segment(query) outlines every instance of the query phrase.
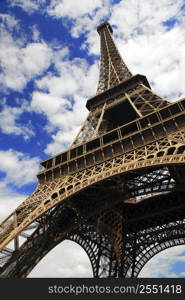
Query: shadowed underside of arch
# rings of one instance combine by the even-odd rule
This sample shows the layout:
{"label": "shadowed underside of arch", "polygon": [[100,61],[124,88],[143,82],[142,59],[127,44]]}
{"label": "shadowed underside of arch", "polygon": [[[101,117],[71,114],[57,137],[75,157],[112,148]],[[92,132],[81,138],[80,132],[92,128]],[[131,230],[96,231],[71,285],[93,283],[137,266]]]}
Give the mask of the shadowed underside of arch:
{"label": "shadowed underside of arch", "polygon": [[[47,223],[45,233],[43,227],[41,226],[36,230],[29,241],[27,241],[17,253],[15,252],[4,267],[1,277],[26,277],[45,255],[61,242],[67,239],[75,242],[83,248],[87,254],[90,260],[94,277],[107,277],[112,274],[110,269],[109,261],[112,256],[112,248],[105,238],[95,231],[94,225],[90,224],[87,220],[76,215],[71,210],[64,207],[60,207],[60,210],[55,209],[44,224]],[[71,222],[78,224],[77,226],[71,226]],[[107,261],[106,270],[105,267],[105,262]],[[114,259],[116,262],[115,255],[114,255]]]}
{"label": "shadowed underside of arch", "polygon": [[[140,265],[136,271],[134,275],[134,277],[138,277],[141,271],[146,264],[147,263],[156,255],[167,249],[174,247],[179,246],[185,245],[185,244],[184,231],[183,233],[183,235],[177,236],[177,238],[173,240],[169,240],[158,244],[156,242],[156,245],[152,245],[150,249],[147,249],[145,255],[143,255],[143,259]],[[183,228],[183,231],[185,230],[185,228]]]}
{"label": "shadowed underside of arch", "polygon": [[[127,273],[127,277],[138,277],[141,271],[146,264],[147,263],[156,255],[165,250],[176,246],[185,245],[185,218],[184,220],[178,221],[175,222],[170,224],[165,224],[162,229],[163,230],[159,230],[159,228],[153,229],[153,234],[144,237],[145,241],[145,245],[138,250],[137,255],[135,259],[136,261],[134,270],[132,270],[132,265],[129,269]],[[141,235],[140,237],[140,243],[143,242]]]}
{"label": "shadowed underside of arch", "polygon": [[[107,198],[109,205],[107,208],[107,214],[111,219],[105,220],[100,211],[105,211],[104,203],[106,199],[98,197],[98,201],[91,199],[94,210],[89,216],[83,213],[82,202],[86,202],[85,195],[81,194],[80,201],[77,197],[70,202],[76,202],[76,207],[70,203],[68,207],[65,205],[59,205],[48,214],[39,225],[35,232],[26,241],[17,252],[15,251],[2,269],[1,277],[26,277],[42,258],[58,244],[64,240],[69,239],[74,241],[81,245],[86,252],[91,262],[94,277],[137,277],[143,267],[149,259],[159,252],[167,248],[184,243],[185,221],[185,193],[181,191],[169,191],[164,194],[157,194],[144,199],[136,204],[131,203],[125,203],[122,205],[121,197],[119,202],[113,203],[114,197],[110,195],[111,189],[109,189],[109,199]],[[110,226],[113,211],[118,219],[120,211],[124,217],[121,223],[123,226],[122,239],[118,240]],[[114,224],[114,229],[118,225]],[[83,203],[85,209],[86,203]],[[79,206],[81,212],[79,215]]]}

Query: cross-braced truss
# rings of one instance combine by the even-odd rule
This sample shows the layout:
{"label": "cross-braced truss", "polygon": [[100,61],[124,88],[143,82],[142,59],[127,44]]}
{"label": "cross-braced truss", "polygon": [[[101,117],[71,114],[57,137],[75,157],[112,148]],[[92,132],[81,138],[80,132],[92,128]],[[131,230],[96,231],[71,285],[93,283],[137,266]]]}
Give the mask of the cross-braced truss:
{"label": "cross-braced truss", "polygon": [[101,43],[101,53],[100,76],[97,95],[87,101],[87,107],[90,112],[75,140],[67,151],[41,162],[44,168],[38,175],[39,182],[35,191],[0,224],[0,277],[26,277],[43,257],[58,244],[66,239],[73,240],[84,248],[91,262],[94,277],[136,277],[149,259],[162,250],[177,245],[184,244],[185,238],[185,199],[185,98],[173,103],[153,93],[145,76],[139,75],[132,76],[130,72],[122,60],[111,36],[112,30],[110,25],[106,22],[98,27]]}
{"label": "cross-braced truss", "polygon": [[101,54],[100,71],[100,75],[97,93],[98,94],[107,90],[114,86],[118,85],[119,83],[128,79],[131,78],[132,75],[125,63],[124,63],[114,42],[111,35],[112,33],[112,29],[109,24],[106,22],[102,24],[97,29],[100,35],[101,43]]}

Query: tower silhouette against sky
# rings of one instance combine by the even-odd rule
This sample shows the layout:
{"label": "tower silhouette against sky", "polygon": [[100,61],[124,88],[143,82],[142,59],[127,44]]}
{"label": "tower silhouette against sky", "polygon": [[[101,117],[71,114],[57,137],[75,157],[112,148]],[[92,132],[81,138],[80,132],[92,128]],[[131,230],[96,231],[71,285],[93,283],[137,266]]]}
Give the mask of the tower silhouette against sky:
{"label": "tower silhouette against sky", "polygon": [[145,76],[132,74],[122,59],[112,37],[113,29],[107,21],[96,28],[100,36],[101,48],[100,73],[98,86],[96,95],[87,101],[88,116],[74,141],[67,151],[46,160],[41,163],[44,169],[38,174],[38,185],[34,192],[9,216],[0,225],[0,277],[26,277],[42,258],[59,243],[67,239],[74,241],[83,247],[91,261],[94,277],[137,277],[145,264],[156,254],[163,250],[173,246],[185,244],[185,99],[172,103],[153,92]]}

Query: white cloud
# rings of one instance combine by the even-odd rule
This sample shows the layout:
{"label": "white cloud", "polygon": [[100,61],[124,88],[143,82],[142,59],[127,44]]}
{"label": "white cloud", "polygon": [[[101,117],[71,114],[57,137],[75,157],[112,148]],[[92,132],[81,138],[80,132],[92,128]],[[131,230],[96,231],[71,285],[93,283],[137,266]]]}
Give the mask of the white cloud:
{"label": "white cloud", "polygon": [[[166,97],[173,98],[177,98],[185,93],[185,88],[183,82],[178,79],[185,76],[185,71],[183,54],[185,50],[184,38],[185,34],[180,8],[183,2],[182,1],[176,2],[164,0],[159,3],[151,1],[137,1],[137,5],[133,2],[125,1],[111,6],[110,1],[104,1],[98,6],[96,2],[83,6],[71,1],[53,1],[49,8],[47,7],[48,13],[57,18],[66,17],[73,20],[72,25],[69,30],[73,36],[77,37],[84,33],[86,34],[86,42],[82,44],[82,48],[87,49],[90,54],[99,54],[99,37],[96,31],[96,28],[100,21],[110,15],[110,23],[117,26],[114,37],[124,59],[133,74],[145,74],[152,83],[154,91]],[[50,74],[37,81],[37,86],[41,91],[33,93],[32,104],[34,110],[45,113],[49,121],[49,128],[61,128],[55,135],[52,136],[53,142],[48,145],[46,149],[46,153],[51,154],[64,150],[67,144],[71,142],[80,126],[84,120],[87,113],[84,108],[82,103],[90,96],[95,95],[98,77],[97,62],[90,68],[85,60],[79,59],[69,60],[55,60],[55,67],[59,75],[57,76]],[[162,22],[174,17],[178,17],[179,23],[173,28],[169,29],[163,26]],[[69,112],[70,105],[69,98],[73,98],[74,104]],[[75,9],[71,12],[71,4]],[[79,102],[76,95],[80,98],[80,104]],[[51,108],[50,102],[53,104]]]}
{"label": "white cloud", "polygon": [[101,6],[103,2],[102,0],[90,0],[86,1],[80,0],[82,1],[70,0],[53,0],[50,5],[47,9],[48,13],[53,16],[58,18],[61,17],[66,17],[75,19],[80,17],[84,15],[85,14],[90,14],[93,10],[98,8],[101,7]]}
{"label": "white cloud", "polygon": [[40,8],[40,5],[45,3],[45,0],[15,0],[13,1],[9,0],[9,5],[13,7],[17,6],[22,8],[22,9],[28,13],[32,13]]}
{"label": "white cloud", "polygon": [[67,59],[57,60],[55,63],[55,67],[57,71],[58,75],[56,76],[51,73],[41,79],[36,81],[37,87],[42,90],[49,91],[52,95],[60,97],[63,96],[74,96],[74,93],[78,92],[78,95],[82,95],[82,96],[86,97],[91,94],[94,94],[94,86],[92,86],[97,80],[94,75],[98,75],[97,63],[90,66],[85,59],[75,58],[71,60]]}
{"label": "white cloud", "polygon": [[16,192],[12,190],[7,186],[5,182],[1,181],[0,182],[0,222],[4,220],[8,215],[12,213],[13,210],[17,208],[18,205],[22,203],[25,199],[26,196]]}
{"label": "white cloud", "polygon": [[[52,61],[52,49],[45,42],[41,40],[38,29],[34,26],[32,26],[32,37],[34,42],[28,42],[28,37],[20,29],[20,25],[19,20],[12,16],[8,14],[0,14],[0,17],[2,21],[0,25],[0,62],[1,66],[0,81],[0,85],[4,91],[9,88],[20,91],[24,88],[28,81],[41,74],[48,68]],[[16,31],[16,35],[14,35],[14,31]]]}
{"label": "white cloud", "polygon": [[[151,0],[137,1],[138,5],[135,5],[135,1],[126,1],[119,3],[112,8],[112,15],[110,19],[110,23],[117,26],[115,33],[117,37],[116,41],[123,57],[133,74],[139,73],[141,74],[145,74],[151,82],[154,90],[163,96],[171,98],[178,98],[180,95],[185,93],[184,85],[180,79],[185,77],[185,62],[183,54],[185,50],[185,41],[184,37],[185,33],[185,29],[183,16],[183,12],[180,8],[184,1],[170,1],[166,0],[155,2]],[[175,26],[170,28],[166,26],[165,27],[163,22],[167,21],[176,17],[177,23]]]}
{"label": "white cloud", "polygon": [[[89,259],[83,249],[73,242],[69,241],[64,241],[45,256],[42,260],[33,270],[28,277],[54,277],[58,278],[65,277],[71,278],[69,277],[92,277],[92,268]],[[168,277],[166,278],[175,277],[184,277],[184,272],[177,273],[173,271],[173,267],[175,263],[185,263],[185,259],[184,254],[185,250],[185,246],[178,246],[163,251],[152,258],[144,267],[138,277],[154,278],[163,277]]]}
{"label": "white cloud", "polygon": [[0,19],[2,20],[3,24],[3,26],[6,26],[9,30],[18,29],[20,28],[19,23],[19,21],[12,15],[8,14],[4,14],[0,13]]}
{"label": "white cloud", "polygon": [[26,45],[19,46],[20,40],[16,41],[12,38],[11,34],[5,30],[1,30],[0,35],[0,57],[1,69],[2,71],[0,75],[0,85],[5,88],[9,88],[20,91],[24,88],[28,81],[42,73],[48,68],[51,62],[52,56],[52,52],[50,48],[44,43],[30,43]]}
{"label": "white cloud", "polygon": [[183,54],[185,50],[185,41],[184,37],[185,31],[180,25],[169,31],[162,33],[157,31],[152,35],[147,37],[146,35],[136,35],[136,36],[124,41],[121,39],[117,40],[118,47],[125,61],[133,74],[145,74],[150,82],[152,82],[152,86],[153,90],[162,96],[171,98],[179,98],[179,96],[185,94],[185,88],[182,80],[179,79],[185,77],[185,62]]}
{"label": "white cloud", "polygon": [[181,18],[183,13],[180,9],[185,2],[182,0],[177,1],[169,0],[154,1],[152,0],[124,0],[126,1],[121,1],[117,4],[113,6],[112,11],[112,15],[109,22],[118,26],[118,30],[119,34],[123,35],[128,36],[135,34],[151,34],[159,30],[164,31],[163,23],[173,17],[177,18]]}
{"label": "white cloud", "polygon": [[18,123],[19,120],[21,115],[26,111],[29,110],[28,105],[25,101],[22,101],[22,103],[20,107],[15,107],[9,106],[5,104],[2,107],[2,108],[0,112],[0,129],[3,133],[8,134],[21,135],[25,138],[23,139],[27,139],[35,134],[31,128],[29,128],[29,120],[27,120],[27,126]]}
{"label": "white cloud", "polygon": [[78,37],[82,35],[80,34],[85,34],[86,38],[82,48],[87,48],[90,54],[94,54],[99,55],[99,47],[98,40],[99,42],[98,35],[94,33],[96,32],[96,27],[104,20],[108,20],[111,14],[112,6],[112,0],[91,0],[85,1],[81,0],[81,1],[70,0],[70,1],[66,0],[60,1],[61,0],[52,1],[49,7],[47,7],[47,13],[53,17],[59,19],[65,17],[67,18],[64,23],[68,28],[73,37]]}
{"label": "white cloud", "polygon": [[[0,81],[0,85],[3,92],[9,93],[8,89],[12,89],[21,92],[28,82],[44,72],[52,62],[55,64],[68,55],[69,51],[67,47],[61,48],[61,45],[54,43],[47,44],[41,40],[40,33],[35,25],[32,28],[32,39],[36,42],[28,43],[25,36],[23,39],[21,35],[15,40],[11,31],[18,22],[16,19],[9,15],[2,15],[0,17],[4,20],[0,27],[0,60],[1,66]],[[26,101],[23,101],[19,107],[11,107],[2,102],[2,108],[0,114],[0,128],[3,133],[8,134],[22,135],[26,139],[34,134],[29,123],[29,119],[27,126],[21,124],[21,117],[24,112],[29,110],[28,105],[25,105]]]}
{"label": "white cloud", "polygon": [[52,137],[53,141],[46,148],[46,153],[51,154],[55,154],[62,151],[70,143],[77,133],[88,112],[85,107],[86,100],[93,95],[97,85],[98,74],[97,66],[96,64],[89,66],[84,59],[75,58],[74,60],[65,59],[58,61],[55,66],[57,70],[58,76],[50,74],[35,82],[40,91],[35,91],[32,96],[32,103],[31,105],[33,110],[39,113],[44,113],[47,117],[49,123],[46,129],[54,130],[58,130]]}
{"label": "white cloud", "polygon": [[185,263],[185,257],[184,255],[185,251],[185,247],[184,245],[182,246],[178,246],[167,249],[163,251],[155,256],[146,264],[142,270],[139,275],[139,277],[147,277],[145,278],[151,277],[157,278],[160,277],[164,277],[168,278],[173,277],[183,277],[183,274],[177,273],[173,271],[173,268],[174,264],[178,262]]}
{"label": "white cloud", "polygon": [[[99,40],[98,36],[95,32],[97,25],[104,19],[110,15],[109,20],[111,24],[116,26],[114,37],[119,47],[121,54],[123,53],[123,57],[133,74],[138,73],[146,74],[156,92],[160,93],[164,96],[172,98],[177,98],[185,93],[185,88],[183,82],[179,79],[185,76],[184,60],[185,42],[185,25],[184,12],[180,9],[185,1],[172,1],[166,0],[154,2],[153,0],[130,0],[125,0],[111,6],[110,1],[103,1],[99,7],[92,6],[88,13],[77,3],[79,9],[75,10],[76,18],[67,9],[70,4],[63,3],[56,1],[52,3],[53,11],[53,16],[58,17],[64,16],[73,19],[73,26],[69,27],[72,35],[77,37],[84,33],[86,34],[86,40],[82,47],[87,49],[90,54],[99,54]],[[169,29],[168,26],[164,26],[164,22],[168,22],[173,19],[176,24],[174,27]],[[61,5],[63,6],[63,10],[54,9]]]}
{"label": "white cloud", "polygon": [[76,19],[84,15],[92,15],[97,8],[102,8],[100,7],[104,6],[110,2],[109,0],[86,0],[88,1],[79,0],[78,2],[74,0],[51,0],[49,4],[47,0],[14,0],[13,2],[9,0],[9,5],[12,7],[18,6],[19,7],[29,14],[33,13],[36,11],[42,10],[42,14],[46,12],[50,15],[56,18],[60,18],[64,17]]}
{"label": "white cloud", "polygon": [[19,21],[15,18],[10,15],[6,14],[0,14],[0,18],[3,20],[0,26],[0,63],[1,65],[0,82],[3,91],[9,88],[17,91],[21,91],[31,79],[35,79],[38,75],[42,75],[52,63],[56,64],[58,62],[69,54],[69,49],[66,47],[62,47],[61,44],[59,45],[58,41],[53,40],[52,42],[48,43],[42,40],[41,34],[36,25],[30,26],[31,35],[29,38],[34,42],[28,42],[28,37],[20,30],[19,30],[15,39],[14,35],[12,30],[16,28],[19,29]]}
{"label": "white cloud", "polygon": [[33,93],[32,104],[33,109],[36,111],[44,113],[49,117],[54,114],[56,114],[60,107],[61,105],[62,107],[68,104],[66,99],[62,99],[53,95],[52,95],[45,93],[36,91],[36,92]]}
{"label": "white cloud", "polygon": [[35,182],[36,180],[36,174],[38,173],[39,169],[39,158],[35,157],[32,158],[20,152],[15,151],[11,149],[4,151],[0,151],[0,172],[3,172],[5,175],[4,179],[4,183],[8,184],[12,184],[15,186],[20,187],[26,184]]}
{"label": "white cloud", "polygon": [[185,272],[180,272],[179,274],[179,278],[184,278],[185,276]]}
{"label": "white cloud", "polygon": [[51,136],[52,138],[52,142],[48,144],[44,152],[52,155],[56,155],[56,154],[66,150],[66,149],[72,142],[76,136],[79,130],[80,130],[80,126],[75,126],[72,122],[71,126],[67,127],[62,130],[58,130],[56,134]]}
{"label": "white cloud", "polygon": [[41,33],[38,29],[35,23],[32,27],[32,40],[35,42],[41,42],[42,38],[41,37]]}
{"label": "white cloud", "polygon": [[85,41],[82,48],[86,48],[88,50],[89,54],[92,54],[99,55],[100,51],[99,42],[99,36],[96,30],[98,25],[99,25],[104,21],[109,19],[111,15],[112,11],[111,1],[107,0],[104,0],[99,8],[100,9],[96,9],[89,14],[83,15],[82,17],[74,19],[74,24],[70,30],[71,34],[75,37],[79,37],[82,33],[84,34],[85,32],[86,37]]}
{"label": "white cloud", "polygon": [[62,278],[66,277],[67,278],[88,277],[92,277],[92,268],[88,257],[84,250],[80,246],[73,242],[66,240],[57,246],[42,259],[38,264],[32,271],[28,277],[32,278],[41,277],[49,277]]}

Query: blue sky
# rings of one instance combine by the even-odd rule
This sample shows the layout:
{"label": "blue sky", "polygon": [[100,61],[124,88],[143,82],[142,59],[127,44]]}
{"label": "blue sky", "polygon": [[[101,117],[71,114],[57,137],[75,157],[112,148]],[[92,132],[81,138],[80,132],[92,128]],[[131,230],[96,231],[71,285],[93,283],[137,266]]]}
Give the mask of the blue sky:
{"label": "blue sky", "polygon": [[[183,0],[163,0],[159,1],[145,0],[82,0],[13,0],[2,0],[0,4],[0,159],[0,221],[4,218],[33,191],[36,185],[36,175],[39,170],[39,161],[62,151],[70,144],[77,133],[87,114],[85,104],[88,98],[95,95],[98,81],[99,39],[96,28],[102,21],[108,20],[114,28],[114,38],[124,60],[133,74],[145,74],[155,92],[174,101],[185,96],[185,86],[182,78],[185,78],[185,4]],[[31,276],[75,276],[91,276],[86,257],[78,246],[66,242],[54,250],[36,267]],[[168,250],[168,259],[164,253],[155,257],[151,263],[160,265],[160,270],[154,272],[148,264],[143,272],[142,276],[184,276],[183,271],[185,246]],[[74,265],[66,265],[69,248],[77,259],[75,271]],[[61,255],[66,258],[58,268],[57,261]]]}

